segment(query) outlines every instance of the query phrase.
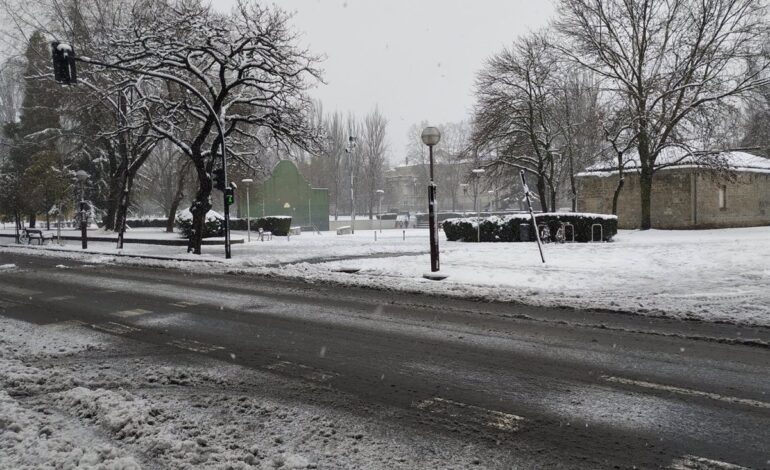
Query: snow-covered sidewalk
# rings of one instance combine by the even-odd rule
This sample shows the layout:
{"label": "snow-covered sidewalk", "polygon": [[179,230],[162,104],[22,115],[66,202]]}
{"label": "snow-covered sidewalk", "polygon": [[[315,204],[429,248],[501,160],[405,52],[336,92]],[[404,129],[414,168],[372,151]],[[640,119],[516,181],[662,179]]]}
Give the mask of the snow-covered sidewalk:
{"label": "snow-covered sidewalk", "polygon": [[[424,280],[421,275],[429,270],[428,230],[406,230],[387,230],[380,234],[370,230],[360,231],[351,236],[338,236],[330,231],[319,235],[307,233],[292,238],[276,237],[271,241],[233,246],[233,259],[224,261],[221,247],[204,247],[203,259],[216,261],[217,265],[207,269],[251,272],[407,291],[505,301],[514,301],[537,305],[606,309],[627,312],[756,325],[770,326],[770,227],[693,231],[621,231],[612,243],[590,244],[551,244],[544,247],[546,263],[542,265],[534,243],[477,244],[441,241],[441,266],[448,279],[438,282]],[[183,248],[130,244],[123,253],[202,259],[185,253]],[[107,254],[116,253],[112,244],[92,244],[95,250]],[[347,275],[335,272],[344,267],[361,268],[359,274]],[[195,270],[201,268],[176,262],[166,264]],[[79,247],[71,243],[65,247],[76,253]],[[164,264],[158,261],[143,260],[130,262]],[[98,261],[113,262],[110,256]]]}

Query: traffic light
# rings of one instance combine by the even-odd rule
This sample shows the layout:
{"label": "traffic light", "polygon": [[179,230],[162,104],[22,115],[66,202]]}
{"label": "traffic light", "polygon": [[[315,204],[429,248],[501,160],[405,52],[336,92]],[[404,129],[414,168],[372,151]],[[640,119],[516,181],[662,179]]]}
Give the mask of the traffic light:
{"label": "traffic light", "polygon": [[234,204],[235,198],[234,193],[234,189],[231,187],[225,190],[225,203],[229,206]]}
{"label": "traffic light", "polygon": [[218,168],[213,171],[213,183],[214,189],[225,192],[225,178],[224,169]]}
{"label": "traffic light", "polygon": [[75,51],[71,46],[54,40],[51,44],[54,77],[56,82],[68,85],[77,83],[77,75],[75,59]]}

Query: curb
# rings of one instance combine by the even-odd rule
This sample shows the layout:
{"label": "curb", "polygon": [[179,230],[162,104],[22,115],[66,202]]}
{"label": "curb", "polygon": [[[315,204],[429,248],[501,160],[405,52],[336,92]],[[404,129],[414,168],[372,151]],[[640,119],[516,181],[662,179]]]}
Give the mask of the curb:
{"label": "curb", "polygon": [[28,246],[0,244],[0,248],[24,249],[44,251],[77,254],[83,254],[107,256],[116,257],[145,259],[165,261],[193,262],[206,263],[217,263],[224,264],[224,261],[216,259],[198,259],[182,258],[166,257],[150,255],[115,253],[108,253],[86,250],[79,250],[81,251],[59,249],[55,248],[37,247],[33,248]]}

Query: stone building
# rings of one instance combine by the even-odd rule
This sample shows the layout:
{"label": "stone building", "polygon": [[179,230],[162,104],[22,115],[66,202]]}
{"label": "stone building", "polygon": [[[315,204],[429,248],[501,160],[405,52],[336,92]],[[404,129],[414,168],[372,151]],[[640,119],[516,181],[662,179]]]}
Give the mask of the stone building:
{"label": "stone building", "polygon": [[[651,207],[652,227],[663,229],[700,229],[770,225],[770,159],[742,152],[726,152],[716,158],[729,170],[730,178],[699,163],[696,157],[688,156],[679,150],[667,149],[660,156],[657,163],[662,166],[653,176]],[[578,210],[582,212],[611,213],[613,195],[618,183],[618,173],[616,165],[599,163],[578,174]],[[640,228],[641,211],[638,158],[630,156],[625,171],[625,183],[618,200],[619,228],[630,229]]]}

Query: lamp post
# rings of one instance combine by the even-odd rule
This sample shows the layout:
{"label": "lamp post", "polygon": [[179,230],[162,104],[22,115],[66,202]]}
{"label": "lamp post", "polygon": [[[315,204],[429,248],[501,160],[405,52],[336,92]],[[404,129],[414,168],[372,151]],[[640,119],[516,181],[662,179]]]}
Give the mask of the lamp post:
{"label": "lamp post", "polygon": [[355,205],[354,182],[353,154],[353,152],[356,147],[356,137],[349,135],[348,146],[345,150],[349,157],[350,181],[351,214],[351,234],[355,234]]}
{"label": "lamp post", "polygon": [[380,189],[379,189],[375,191],[379,196],[378,218],[379,220],[379,230],[381,234],[382,232],[382,199],[384,194],[384,190]]}
{"label": "lamp post", "polygon": [[247,241],[250,242],[250,203],[249,192],[250,184],[253,183],[253,179],[249,178],[242,179],[242,181],[246,186],[246,193],[247,215]]}
{"label": "lamp post", "polygon": [[440,268],[439,258],[438,229],[436,207],[436,187],[434,179],[433,147],[440,142],[441,135],[439,129],[432,127],[428,127],[423,130],[421,136],[422,142],[429,147],[429,160],[430,178],[428,190],[429,206],[429,218],[431,265],[431,272],[438,272]]}
{"label": "lamp post", "polygon": [[83,170],[80,170],[75,173],[76,179],[80,182],[81,192],[81,196],[79,204],[82,249],[87,249],[87,231],[88,213],[86,209],[85,195],[85,191],[84,187],[85,181],[89,178],[89,174]]}
{"label": "lamp post", "polygon": [[480,242],[480,211],[479,196],[478,198],[480,179],[485,171],[483,168],[478,168],[471,170],[475,178],[474,192],[475,192],[474,198],[475,206],[477,214],[477,242]]}

